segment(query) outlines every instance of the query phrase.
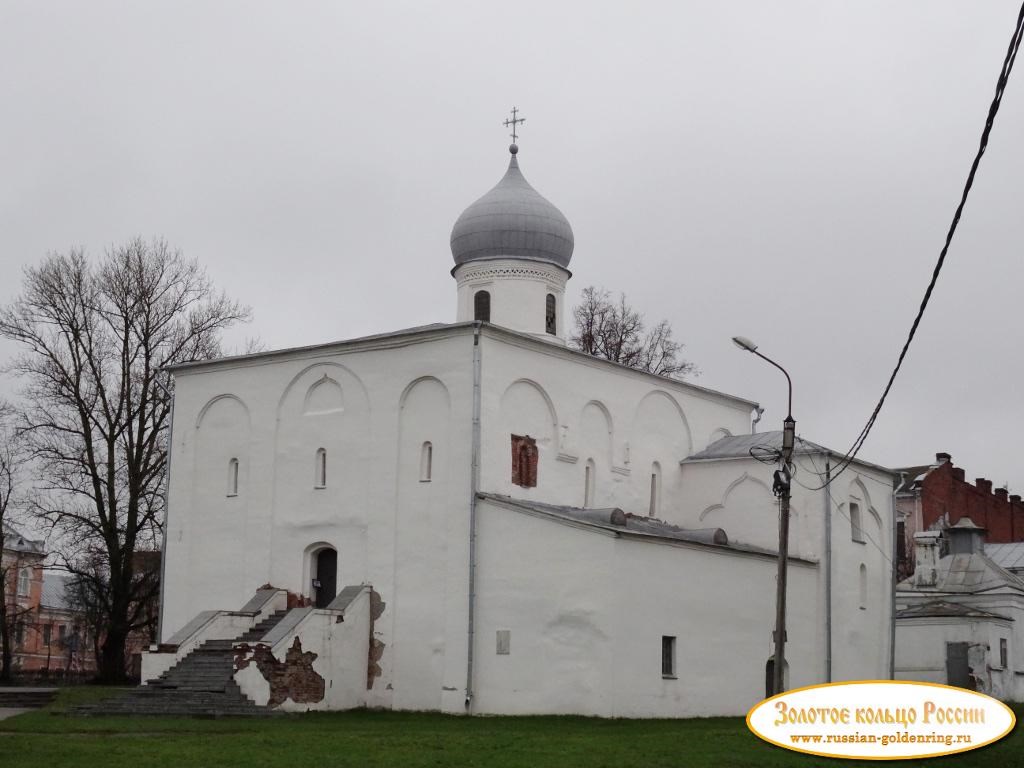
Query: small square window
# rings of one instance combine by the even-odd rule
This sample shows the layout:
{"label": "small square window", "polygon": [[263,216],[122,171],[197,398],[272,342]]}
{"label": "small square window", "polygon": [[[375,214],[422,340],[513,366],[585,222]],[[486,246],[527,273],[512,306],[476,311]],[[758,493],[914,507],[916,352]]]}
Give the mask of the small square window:
{"label": "small square window", "polygon": [[662,678],[676,679],[676,636],[662,636]]}
{"label": "small square window", "polygon": [[496,635],[496,655],[510,655],[510,630],[497,630]]}

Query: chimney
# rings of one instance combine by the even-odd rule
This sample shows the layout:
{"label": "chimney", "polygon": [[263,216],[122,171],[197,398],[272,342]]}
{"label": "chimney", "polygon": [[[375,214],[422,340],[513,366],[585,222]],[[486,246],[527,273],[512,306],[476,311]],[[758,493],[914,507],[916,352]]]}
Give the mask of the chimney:
{"label": "chimney", "polygon": [[995,488],[994,493],[1001,501],[1006,502],[1008,498],[1008,488]]}
{"label": "chimney", "polygon": [[936,463],[940,464],[951,461],[951,454],[943,452],[939,452],[935,454],[936,459]]}
{"label": "chimney", "polygon": [[992,493],[992,481],[984,478],[976,478],[975,482],[976,488],[980,491],[984,493]]}
{"label": "chimney", "polygon": [[955,525],[948,528],[946,532],[950,540],[950,555],[969,555],[983,552],[983,546],[985,529],[975,524],[970,518],[965,516],[961,518]]}
{"label": "chimney", "polygon": [[1019,504],[1021,501],[1021,496],[1019,495],[1010,495],[1009,498],[1010,502],[1014,504]]}
{"label": "chimney", "polygon": [[952,467],[952,472],[954,479],[965,483],[965,472],[963,468]]}
{"label": "chimney", "polygon": [[937,582],[937,565],[940,554],[940,541],[941,533],[937,531],[926,531],[914,534],[915,562],[915,570],[912,577],[912,582],[915,587],[934,587]]}

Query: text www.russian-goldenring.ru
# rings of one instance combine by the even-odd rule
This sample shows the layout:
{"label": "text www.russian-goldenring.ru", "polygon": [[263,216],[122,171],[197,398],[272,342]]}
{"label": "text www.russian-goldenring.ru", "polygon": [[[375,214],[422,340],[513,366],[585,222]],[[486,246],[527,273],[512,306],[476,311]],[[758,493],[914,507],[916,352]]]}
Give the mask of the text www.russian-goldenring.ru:
{"label": "text www.russian-goldenring.ru", "polygon": [[906,731],[899,733],[878,735],[874,734],[834,734],[790,735],[791,744],[878,744],[884,747],[894,744],[904,744],[909,743],[924,744],[931,743],[949,746],[956,744],[969,744],[972,740],[970,734],[942,734],[938,733],[924,734],[913,734]]}

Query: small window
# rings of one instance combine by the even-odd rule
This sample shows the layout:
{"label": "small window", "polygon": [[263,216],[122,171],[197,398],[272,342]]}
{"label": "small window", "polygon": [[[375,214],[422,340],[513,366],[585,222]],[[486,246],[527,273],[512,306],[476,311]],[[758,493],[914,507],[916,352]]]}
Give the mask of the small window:
{"label": "small window", "polygon": [[50,646],[51,642],[52,634],[52,629],[51,625],[44,625],[42,634],[43,636],[43,646]]}
{"label": "small window", "polygon": [[1000,659],[1000,665],[1003,669],[1007,669],[1009,665],[1008,662],[1008,644],[1006,638],[1001,638],[999,647]]}
{"label": "small window", "polygon": [[867,606],[867,573],[865,564],[861,563],[859,570],[859,606],[861,610],[866,610]]}
{"label": "small window", "polygon": [[20,596],[26,596],[30,594],[31,584],[31,568],[22,568],[19,572],[17,588],[17,594]]}
{"label": "small window", "polygon": [[420,478],[420,482],[431,482],[432,478],[432,444],[429,440],[423,443],[421,451]]}
{"label": "small window", "polygon": [[314,487],[318,489],[322,489],[326,487],[326,480],[327,456],[325,448],[321,448],[316,452],[315,461],[315,478]]}
{"label": "small window", "polygon": [[546,333],[556,336],[556,300],[554,294],[547,294],[546,301],[546,310],[545,321]]}
{"label": "small window", "polygon": [[479,290],[474,295],[474,321],[490,322],[491,298],[489,292],[485,290]]}
{"label": "small window", "polygon": [[238,495],[239,481],[239,462],[237,458],[233,458],[229,460],[228,473],[227,496],[232,497]]}
{"label": "small window", "polygon": [[24,624],[19,621],[15,626],[15,636],[14,638],[15,646],[22,646],[24,643]]}
{"label": "small window", "polygon": [[674,679],[676,676],[676,636],[662,636],[662,677]]}
{"label": "small window", "polygon": [[649,517],[658,517],[660,510],[660,481],[661,469],[659,464],[656,461],[652,466],[650,481]]}
{"label": "small window", "polygon": [[511,435],[512,461],[512,483],[521,487],[536,487],[539,455],[535,439],[529,436]]}
{"label": "small window", "polygon": [[67,625],[60,624],[62,625],[58,625],[58,641],[61,646],[63,646],[66,644],[67,634]]}
{"label": "small window", "polygon": [[595,464],[592,459],[588,459],[585,466],[584,486],[584,500],[583,507],[588,508],[592,506],[594,502],[595,474]]}
{"label": "small window", "polygon": [[864,541],[861,518],[861,511],[859,505],[852,501],[849,506],[850,511],[851,537],[853,541],[863,543]]}

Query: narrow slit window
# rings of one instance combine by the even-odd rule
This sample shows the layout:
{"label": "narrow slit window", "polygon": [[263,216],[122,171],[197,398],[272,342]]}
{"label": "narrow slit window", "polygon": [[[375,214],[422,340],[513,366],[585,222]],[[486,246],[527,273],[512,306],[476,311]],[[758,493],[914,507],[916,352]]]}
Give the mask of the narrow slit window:
{"label": "narrow slit window", "polygon": [[658,517],[660,510],[660,491],[661,467],[656,461],[652,466],[650,482],[649,517]]}
{"label": "narrow slit window", "polygon": [[557,330],[556,325],[556,300],[554,294],[547,294],[546,298],[545,317],[546,334],[556,335]]}
{"label": "narrow slit window", "polygon": [[420,482],[431,482],[432,478],[432,444],[429,440],[422,444],[421,455],[420,478]]}
{"label": "narrow slit window", "polygon": [[592,506],[594,502],[595,474],[595,462],[590,458],[585,465],[584,490],[584,508],[588,508]]}
{"label": "narrow slit window", "polygon": [[662,678],[676,678],[676,636],[662,636]]}
{"label": "narrow slit window", "polygon": [[867,606],[867,573],[865,564],[861,564],[859,570],[859,606],[861,610],[866,610]]}
{"label": "narrow slit window", "polygon": [[1006,638],[1000,638],[1000,666],[1004,669],[1008,668],[1008,643]]}
{"label": "narrow slit window", "polygon": [[319,448],[315,457],[315,488],[321,489],[326,487],[327,473],[327,454],[325,448]]}
{"label": "narrow slit window", "polygon": [[490,322],[491,299],[489,291],[481,290],[474,293],[474,321]]}
{"label": "narrow slit window", "polygon": [[227,496],[232,497],[238,495],[239,481],[239,462],[237,458],[233,458],[229,460],[228,473]]}
{"label": "narrow slit window", "polygon": [[862,527],[861,512],[859,505],[852,501],[849,506],[850,513],[851,533],[852,541],[864,543],[864,539]]}

